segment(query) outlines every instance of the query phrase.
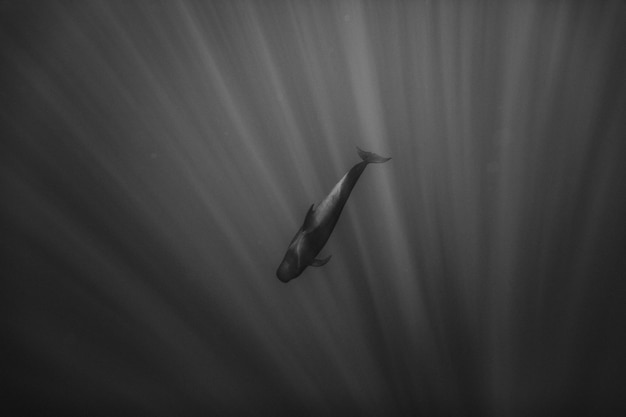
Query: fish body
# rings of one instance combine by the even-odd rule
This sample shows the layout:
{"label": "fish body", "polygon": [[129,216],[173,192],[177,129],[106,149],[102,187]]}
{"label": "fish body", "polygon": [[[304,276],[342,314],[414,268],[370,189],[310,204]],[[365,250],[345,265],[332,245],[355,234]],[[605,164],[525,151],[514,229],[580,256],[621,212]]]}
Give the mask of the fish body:
{"label": "fish body", "polygon": [[384,163],[392,158],[382,157],[374,153],[361,150],[357,147],[358,153],[362,161],[353,166],[341,179],[321,203],[315,208],[312,204],[306,215],[302,226],[293,238],[281,263],[276,272],[277,277],[283,282],[287,282],[297,277],[309,266],[323,266],[330,260],[331,256],[323,259],[316,258],[328,240],[355,185],[368,164],[373,163]]}

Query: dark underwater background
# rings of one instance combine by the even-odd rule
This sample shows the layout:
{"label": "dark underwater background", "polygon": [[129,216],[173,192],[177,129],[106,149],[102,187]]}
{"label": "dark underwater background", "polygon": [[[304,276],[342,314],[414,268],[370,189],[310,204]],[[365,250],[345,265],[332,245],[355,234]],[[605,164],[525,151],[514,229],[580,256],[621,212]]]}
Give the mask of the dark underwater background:
{"label": "dark underwater background", "polygon": [[[626,3],[622,1],[475,2],[379,1],[108,1],[4,1],[0,5],[2,279],[0,286],[3,397],[0,406],[14,415],[129,415],[456,416],[619,415],[625,411],[626,372],[626,162]],[[319,203],[358,158],[355,146],[394,158],[388,163],[367,166],[321,256],[333,255],[329,263],[284,285],[274,273],[311,203]]]}

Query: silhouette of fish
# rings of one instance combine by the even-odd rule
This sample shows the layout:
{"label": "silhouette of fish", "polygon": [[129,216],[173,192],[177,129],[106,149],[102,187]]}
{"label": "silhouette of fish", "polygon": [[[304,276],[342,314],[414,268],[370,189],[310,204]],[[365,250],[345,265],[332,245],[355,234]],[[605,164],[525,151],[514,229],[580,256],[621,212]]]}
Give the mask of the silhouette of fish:
{"label": "silhouette of fish", "polygon": [[315,209],[313,204],[307,212],[303,225],[292,240],[282,261],[276,272],[277,277],[285,283],[297,277],[309,266],[319,267],[324,265],[330,260],[331,256],[323,259],[315,259],[327,242],[339,218],[343,208],[360,176],[369,163],[384,163],[392,158],[383,157],[371,152],[364,151],[357,147],[358,154],[362,161],[353,166],[334,187],[325,199]]}

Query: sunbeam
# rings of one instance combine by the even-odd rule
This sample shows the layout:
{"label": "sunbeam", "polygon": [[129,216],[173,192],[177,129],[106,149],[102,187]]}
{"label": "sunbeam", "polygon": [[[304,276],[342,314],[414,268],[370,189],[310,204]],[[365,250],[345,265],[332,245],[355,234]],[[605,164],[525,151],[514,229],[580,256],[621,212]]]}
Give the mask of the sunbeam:
{"label": "sunbeam", "polygon": [[[626,9],[624,1],[537,2],[317,1],[143,1],[131,2],[1,2],[0,19],[2,93],[0,157],[3,265],[1,290],[5,407],[15,415],[42,414],[121,415],[494,415],[626,415],[623,397],[626,380],[625,236],[626,75]],[[393,158],[364,170],[320,258],[333,257],[325,266],[306,269],[298,278],[282,284],[274,273],[311,204],[318,205],[348,170],[360,161],[356,147]]]}

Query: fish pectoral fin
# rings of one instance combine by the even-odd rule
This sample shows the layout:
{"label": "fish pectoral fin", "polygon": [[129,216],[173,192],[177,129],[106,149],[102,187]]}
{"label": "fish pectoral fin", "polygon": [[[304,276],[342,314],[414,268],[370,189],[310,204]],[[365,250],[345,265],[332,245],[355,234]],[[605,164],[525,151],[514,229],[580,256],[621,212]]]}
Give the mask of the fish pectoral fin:
{"label": "fish pectoral fin", "polygon": [[314,259],[312,263],[311,262],[311,266],[318,267],[320,267],[326,264],[330,259],[332,255],[331,255],[326,258],[322,259]]}

